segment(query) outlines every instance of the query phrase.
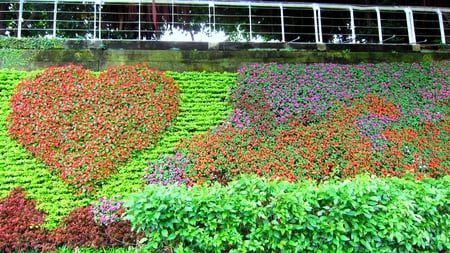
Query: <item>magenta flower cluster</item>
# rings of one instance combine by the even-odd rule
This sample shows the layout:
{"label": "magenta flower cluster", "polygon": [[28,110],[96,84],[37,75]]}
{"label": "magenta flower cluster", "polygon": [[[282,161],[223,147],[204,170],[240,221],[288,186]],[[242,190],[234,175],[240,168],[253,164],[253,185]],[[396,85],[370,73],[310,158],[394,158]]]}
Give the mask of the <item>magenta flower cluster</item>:
{"label": "magenta flower cluster", "polygon": [[382,135],[380,131],[390,124],[394,122],[398,121],[398,119],[383,115],[384,116],[378,116],[371,112],[368,113],[357,118],[356,123],[361,134],[366,137],[370,139],[372,143],[372,147],[376,150],[381,150],[385,149],[388,142],[385,136]]}
{"label": "magenta flower cluster", "polygon": [[162,155],[159,157],[145,169],[145,175],[141,178],[144,184],[174,185],[186,185],[189,183],[189,179],[184,175],[184,173],[188,166],[191,166],[189,158],[180,152],[177,152],[173,155]]}
{"label": "magenta flower cluster", "polygon": [[[355,99],[361,99],[369,93],[379,94],[396,104],[401,110],[402,117],[397,121],[403,125],[415,125],[430,121],[436,121],[442,118],[445,105],[443,101],[447,100],[450,93],[449,74],[442,71],[442,64],[449,64],[445,61],[416,64],[389,64],[385,63],[375,64],[334,64],[326,63],[302,65],[278,64],[255,64],[239,69],[235,88],[230,91],[230,102],[234,108],[226,123],[230,123],[237,128],[242,128],[256,124],[263,119],[266,123],[268,114],[276,124],[281,124],[290,120],[303,121],[318,121],[327,117],[331,108],[338,102],[348,105]],[[374,118],[366,119],[373,123]],[[382,126],[384,120],[379,119]]]}
{"label": "magenta flower cluster", "polygon": [[97,224],[106,226],[119,221],[120,217],[118,211],[122,208],[123,202],[120,197],[114,197],[108,198],[104,197],[100,197],[97,202],[95,202],[91,205],[89,209],[94,218],[94,220]]}

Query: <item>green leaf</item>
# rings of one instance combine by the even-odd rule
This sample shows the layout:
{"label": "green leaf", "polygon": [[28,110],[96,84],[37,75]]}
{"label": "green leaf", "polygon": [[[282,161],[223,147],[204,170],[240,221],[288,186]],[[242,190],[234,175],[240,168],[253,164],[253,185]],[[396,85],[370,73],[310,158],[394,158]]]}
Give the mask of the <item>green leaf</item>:
{"label": "green leaf", "polygon": [[166,238],[167,236],[168,238],[168,230],[164,229],[161,231],[161,235]]}
{"label": "green leaf", "polygon": [[345,241],[347,241],[351,239],[345,235],[340,235],[339,239],[340,237],[340,240]]}
{"label": "green leaf", "polygon": [[143,244],[147,242],[148,240],[148,238],[146,237],[144,237],[139,240],[139,244]]}
{"label": "green leaf", "polygon": [[174,240],[177,236],[177,234],[176,233],[172,233],[168,236],[167,240],[170,241]]}

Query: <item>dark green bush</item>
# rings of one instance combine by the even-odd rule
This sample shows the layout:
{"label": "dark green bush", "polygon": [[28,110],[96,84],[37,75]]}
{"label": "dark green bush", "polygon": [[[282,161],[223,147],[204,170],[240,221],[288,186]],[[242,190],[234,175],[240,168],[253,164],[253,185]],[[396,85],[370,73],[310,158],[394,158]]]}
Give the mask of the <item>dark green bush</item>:
{"label": "dark green bush", "polygon": [[13,37],[9,38],[0,38],[0,47],[2,48],[19,49],[42,49],[63,48],[64,46],[64,40],[62,39],[43,38],[39,37],[21,38],[16,38]]}
{"label": "dark green bush", "polygon": [[179,252],[282,252],[378,252],[445,251],[450,249],[450,193],[449,189],[450,177],[417,181],[394,178],[375,178],[363,176],[350,181],[340,182],[328,182],[316,185],[308,181],[298,184],[277,181],[271,182],[252,177],[232,182],[227,186],[215,185],[211,187],[195,186],[189,189],[185,187],[150,185],[146,186],[143,191],[130,195],[125,204],[127,208],[124,218],[132,223],[134,229],[145,232],[148,239],[143,247],[156,249],[171,248]]}

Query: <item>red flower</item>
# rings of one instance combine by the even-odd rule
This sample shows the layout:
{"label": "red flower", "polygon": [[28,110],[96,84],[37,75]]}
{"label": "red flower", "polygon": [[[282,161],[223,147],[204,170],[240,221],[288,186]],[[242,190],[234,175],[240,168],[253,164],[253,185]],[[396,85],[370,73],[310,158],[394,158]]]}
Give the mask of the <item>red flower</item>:
{"label": "red flower", "polygon": [[76,187],[78,192],[91,191],[91,185],[107,177],[116,171],[119,164],[131,155],[136,150],[154,143],[168,126],[168,122],[178,115],[179,89],[172,79],[165,77],[163,72],[149,69],[147,65],[138,64],[136,65],[110,67],[96,78],[88,70],[76,65],[68,65],[61,67],[51,67],[31,78],[23,80],[15,90],[10,103],[12,112],[8,118],[9,134],[32,153],[46,163],[50,169],[58,173],[64,181]]}

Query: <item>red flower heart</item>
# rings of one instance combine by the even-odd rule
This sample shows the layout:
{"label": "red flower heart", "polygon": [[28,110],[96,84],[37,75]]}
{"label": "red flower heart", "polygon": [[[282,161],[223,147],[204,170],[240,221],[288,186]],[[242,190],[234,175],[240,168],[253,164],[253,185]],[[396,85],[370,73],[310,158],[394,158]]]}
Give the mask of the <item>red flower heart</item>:
{"label": "red flower heart", "polygon": [[171,120],[178,114],[179,90],[173,79],[165,77],[163,72],[149,69],[147,65],[135,65],[110,67],[96,77],[83,67],[75,65],[68,65],[61,67],[51,67],[31,78],[23,80],[16,88],[10,103],[12,111],[8,118],[9,134],[34,155],[40,159],[53,170],[67,183],[75,187],[79,193],[92,190],[98,182],[116,172],[119,164],[127,159],[133,152],[156,142]]}

